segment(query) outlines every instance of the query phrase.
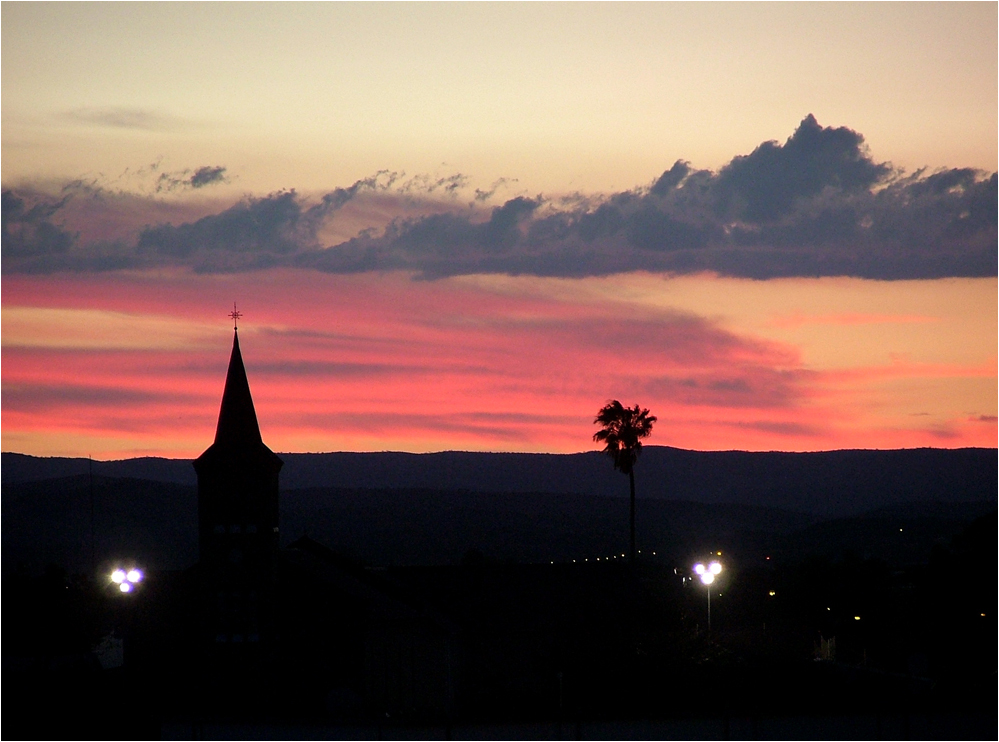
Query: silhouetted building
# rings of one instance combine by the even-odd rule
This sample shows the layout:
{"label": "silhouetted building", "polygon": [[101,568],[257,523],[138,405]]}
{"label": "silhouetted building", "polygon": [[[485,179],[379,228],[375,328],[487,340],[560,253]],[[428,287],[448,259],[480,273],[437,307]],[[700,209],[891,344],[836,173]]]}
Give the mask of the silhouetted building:
{"label": "silhouetted building", "polygon": [[235,651],[273,639],[279,539],[279,471],[284,463],[262,441],[239,346],[238,332],[235,332],[214,442],[194,463],[198,481],[198,505],[202,635],[204,639]]}
{"label": "silhouetted building", "polygon": [[199,563],[197,569],[200,645],[211,650],[202,659],[215,658],[214,670],[223,673],[208,684],[228,687],[228,696],[215,695],[215,708],[244,709],[263,702],[293,708],[302,703],[340,715],[364,709],[382,714],[449,714],[454,703],[459,653],[456,627],[404,594],[390,582],[304,536],[282,552],[279,548],[279,473],[283,462],[262,441],[238,341],[235,333],[214,443],[193,463],[198,477]]}

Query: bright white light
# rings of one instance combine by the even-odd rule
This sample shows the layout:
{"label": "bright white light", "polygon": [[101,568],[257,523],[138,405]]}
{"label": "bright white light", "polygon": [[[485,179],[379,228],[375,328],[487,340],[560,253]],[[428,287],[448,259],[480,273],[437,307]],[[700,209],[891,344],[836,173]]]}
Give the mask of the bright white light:
{"label": "bright white light", "polygon": [[699,563],[694,565],[694,571],[699,575],[705,575],[706,569],[703,564]]}
{"label": "bright white light", "polygon": [[708,585],[714,582],[715,576],[710,572],[704,572],[700,574],[700,578],[703,584]]}
{"label": "bright white light", "polygon": [[124,582],[126,578],[126,572],[121,569],[117,569],[112,572],[111,577],[112,581],[119,584]]}
{"label": "bright white light", "polygon": [[720,574],[722,570],[722,565],[718,562],[712,562],[709,566],[710,572],[714,575]]}
{"label": "bright white light", "polygon": [[127,582],[122,582],[119,586],[120,591],[123,593],[129,593],[132,589],[132,585]]}
{"label": "bright white light", "polygon": [[137,583],[141,581],[143,577],[143,575],[141,571],[137,569],[132,569],[127,573],[126,577],[129,583]]}

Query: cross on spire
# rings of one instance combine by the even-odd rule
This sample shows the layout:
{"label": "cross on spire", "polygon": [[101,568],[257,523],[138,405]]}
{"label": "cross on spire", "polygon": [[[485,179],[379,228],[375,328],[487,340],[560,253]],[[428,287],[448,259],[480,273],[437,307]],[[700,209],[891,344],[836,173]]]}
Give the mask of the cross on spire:
{"label": "cross on spire", "polygon": [[236,304],[234,301],[233,311],[229,313],[229,317],[233,319],[234,325],[234,331],[238,329],[237,325],[238,319],[242,317],[242,313],[236,309]]}

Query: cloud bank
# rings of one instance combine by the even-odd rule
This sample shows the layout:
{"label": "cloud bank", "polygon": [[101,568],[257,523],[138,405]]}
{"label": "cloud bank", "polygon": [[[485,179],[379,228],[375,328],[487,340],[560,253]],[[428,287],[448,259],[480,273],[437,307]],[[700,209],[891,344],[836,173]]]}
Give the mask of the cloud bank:
{"label": "cloud bank", "polygon": [[[467,205],[458,202],[469,180],[460,174],[439,178],[417,176],[403,182],[400,175],[386,171],[312,199],[291,190],[250,198],[196,219],[148,224],[126,239],[107,240],[88,238],[87,210],[77,203],[71,219],[65,218],[69,201],[85,197],[134,209],[136,201],[112,194],[82,195],[70,189],[54,197],[29,189],[3,189],[3,273],[107,270],[182,265],[198,272],[236,272],[283,266],[337,273],[404,270],[423,278],[485,273],[575,277],[613,274],[639,270],[683,274],[703,271],[748,278],[847,276],[880,279],[996,276],[997,272],[997,175],[966,168],[906,174],[872,158],[861,134],[844,127],[823,127],[809,114],[785,142],[766,141],[749,154],[736,157],[715,173],[678,160],[647,186],[608,195],[563,197],[518,195],[489,210],[486,205],[502,182],[475,191]],[[353,238],[331,244],[323,241],[323,232],[348,203],[388,193],[427,202],[426,214],[402,216],[358,232]],[[224,166],[206,166],[168,176],[162,188],[200,189],[227,180]]]}

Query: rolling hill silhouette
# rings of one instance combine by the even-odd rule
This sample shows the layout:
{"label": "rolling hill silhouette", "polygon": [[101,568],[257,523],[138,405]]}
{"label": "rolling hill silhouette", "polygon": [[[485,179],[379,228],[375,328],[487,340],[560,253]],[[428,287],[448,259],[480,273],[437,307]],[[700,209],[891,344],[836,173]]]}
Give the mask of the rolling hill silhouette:
{"label": "rolling hill silhouette", "polygon": [[[999,468],[996,449],[958,449],[850,450],[810,453],[702,452],[646,445],[636,469],[638,498],[707,503],[735,503],[790,510],[828,518],[853,516],[877,508],[913,502],[996,502]],[[573,454],[540,454],[449,452],[418,454],[392,452],[362,453],[279,454],[285,463],[281,473],[281,490],[332,487],[351,489],[391,489],[406,488],[503,493],[565,493],[611,497],[627,497],[627,484],[605,456],[596,451]],[[194,485],[196,480],[189,459],[136,458],[119,461],[93,462],[94,475]],[[40,458],[5,452],[2,456],[2,482],[6,484],[88,473],[88,459]]]}
{"label": "rolling hill silhouette", "polygon": [[[602,454],[495,454],[449,452],[437,454],[283,454],[281,501],[282,544],[307,534],[345,555],[371,565],[453,565],[472,554],[498,562],[540,562],[603,558],[623,552],[627,530],[626,483]],[[638,543],[647,556],[654,549],[658,560],[684,560],[702,548],[722,548],[747,561],[768,554],[821,554],[834,557],[847,551],[900,563],[925,561],[933,544],[951,536],[972,519],[996,509],[996,451],[986,449],[829,452],[814,454],[720,452],[704,453],[648,446],[639,465]],[[139,557],[152,568],[186,568],[197,560],[197,498],[190,461],[148,458],[94,463],[91,481],[87,459],[48,459],[3,453],[3,570],[38,569],[49,561],[77,571],[89,567],[92,546],[99,561],[125,555]],[[90,483],[94,492],[94,537],[90,538]]]}

